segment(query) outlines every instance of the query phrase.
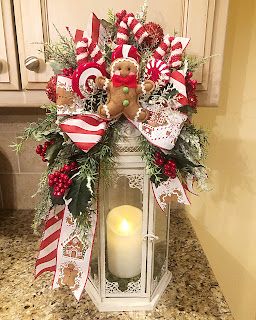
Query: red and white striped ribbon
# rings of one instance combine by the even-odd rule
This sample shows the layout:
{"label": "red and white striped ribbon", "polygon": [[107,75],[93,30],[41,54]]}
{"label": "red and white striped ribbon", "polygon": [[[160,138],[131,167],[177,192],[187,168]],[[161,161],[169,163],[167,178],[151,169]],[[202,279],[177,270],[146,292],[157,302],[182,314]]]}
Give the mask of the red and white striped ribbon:
{"label": "red and white striped ribbon", "polygon": [[157,187],[153,182],[152,185],[153,191],[156,199],[159,205],[163,211],[166,209],[168,203],[172,202],[172,197],[175,196],[177,197],[177,202],[187,205],[190,205],[190,202],[183,187],[181,182],[178,177],[177,177],[173,179],[171,178],[166,179],[168,180],[161,182]]}
{"label": "red and white striped ribbon", "polygon": [[91,13],[89,17],[87,25],[86,30],[82,30],[73,28],[67,26],[66,28],[69,33],[74,40],[75,43],[82,40],[83,37],[91,38],[93,42],[99,44],[102,42],[106,35],[106,31],[104,27],[102,25],[100,21],[94,13]]}
{"label": "red and white striped ribbon", "polygon": [[68,286],[71,290],[77,300],[79,300],[85,286],[88,276],[94,237],[96,228],[97,216],[96,212],[91,213],[91,225],[86,238],[86,242],[82,241],[76,227],[76,222],[73,217],[68,208],[68,203],[66,203],[63,220],[63,222],[59,238],[59,242],[57,250],[57,257],[56,270],[53,281],[53,289],[63,286]]}
{"label": "red and white striped ribbon", "polygon": [[39,276],[43,273],[47,271],[54,272],[56,268],[56,262],[57,250],[61,229],[63,218],[65,205],[57,205],[51,209],[49,213],[46,221],[42,238],[36,263],[35,270],[35,277]]}
{"label": "red and white striped ribbon", "polygon": [[59,125],[62,131],[65,132],[78,148],[87,153],[87,152],[99,142],[105,133],[108,123],[109,122],[101,118],[95,114],[88,114],[86,115],[79,115],[73,116],[69,118],[64,121]]}
{"label": "red and white striped ribbon", "polygon": [[139,44],[141,44],[145,38],[149,35],[142,24],[136,19],[132,13],[130,13],[125,15],[125,16],[118,27],[117,32],[117,37],[116,41],[117,45],[126,44],[128,43],[129,35],[129,29],[132,32],[136,40]]}
{"label": "red and white striped ribbon", "polygon": [[178,91],[177,105],[176,106],[177,108],[181,106],[187,105],[188,103],[186,88],[185,78],[186,74],[186,71],[181,69],[182,70],[174,70],[171,74],[170,83],[174,86],[172,87]]}

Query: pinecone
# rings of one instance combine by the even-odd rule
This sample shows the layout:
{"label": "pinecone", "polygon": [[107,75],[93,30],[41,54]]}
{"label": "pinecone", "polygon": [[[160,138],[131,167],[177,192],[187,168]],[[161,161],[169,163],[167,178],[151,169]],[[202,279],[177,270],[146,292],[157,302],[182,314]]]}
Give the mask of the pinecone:
{"label": "pinecone", "polygon": [[49,100],[55,103],[56,103],[56,87],[57,79],[57,75],[55,75],[51,77],[46,86],[46,94]]}

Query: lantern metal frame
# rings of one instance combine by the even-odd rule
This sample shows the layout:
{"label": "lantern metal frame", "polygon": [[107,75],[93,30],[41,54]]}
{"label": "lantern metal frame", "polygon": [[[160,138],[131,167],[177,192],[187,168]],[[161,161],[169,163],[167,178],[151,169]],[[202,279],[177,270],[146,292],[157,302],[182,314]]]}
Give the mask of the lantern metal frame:
{"label": "lantern metal frame", "polygon": [[[99,209],[98,234],[98,278],[90,273],[86,286],[86,291],[100,312],[101,311],[124,311],[151,310],[154,308],[170,281],[172,276],[168,268],[169,223],[170,215],[170,208],[168,207],[166,211],[167,216],[166,249],[165,260],[161,268],[160,277],[153,279],[154,257],[154,242],[158,237],[154,234],[155,222],[155,198],[150,183],[149,177],[146,171],[145,164],[141,157],[141,153],[137,141],[140,132],[127,121],[122,129],[120,142],[118,143],[119,155],[116,168],[117,178],[124,176],[129,180],[129,187],[134,188],[138,188],[142,192],[143,200],[142,241],[142,255],[141,276],[137,281],[129,282],[127,290],[123,291],[119,290],[118,283],[114,282],[109,283],[106,277],[105,263],[106,243],[106,233],[104,209]],[[101,186],[99,192],[99,197],[103,191]],[[103,186],[104,182],[99,185]]]}

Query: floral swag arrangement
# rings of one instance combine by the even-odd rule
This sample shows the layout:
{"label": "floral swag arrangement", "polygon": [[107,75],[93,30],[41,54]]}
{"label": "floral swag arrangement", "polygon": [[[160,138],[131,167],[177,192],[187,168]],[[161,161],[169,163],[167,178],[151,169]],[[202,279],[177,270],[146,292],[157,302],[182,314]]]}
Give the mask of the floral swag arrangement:
{"label": "floral swag arrangement", "polygon": [[[185,192],[196,193],[192,187],[195,182],[200,190],[207,190],[207,176],[206,169],[201,163],[206,154],[207,137],[204,131],[195,127],[191,121],[192,114],[197,112],[196,80],[192,79],[194,70],[205,60],[185,55],[184,51],[190,39],[176,36],[165,35],[161,26],[153,22],[146,22],[147,7],[145,5],[138,14],[128,13],[124,10],[116,14],[109,10],[107,20],[100,20],[93,13],[89,20],[87,30],[73,30],[67,26],[68,36],[59,35],[60,39],[58,43],[48,43],[44,45],[44,52],[53,69],[54,73],[46,87],[46,94],[51,101],[49,105],[43,106],[46,110],[46,117],[38,122],[30,124],[15,147],[18,152],[26,140],[31,138],[45,143],[37,145],[36,152],[47,165],[46,172],[42,174],[37,193],[41,199],[36,209],[33,227],[36,231],[44,220],[45,225],[36,266],[36,277],[46,271],[55,271],[53,287],[68,285],[79,300],[87,279],[97,216],[96,203],[99,178],[104,176],[104,181],[110,181],[118,151],[117,145],[120,138],[122,126],[128,122],[140,132],[138,142],[152,185],[155,197],[163,210],[173,195],[181,203],[190,204]],[[74,259],[61,247],[62,243],[71,239],[82,244],[81,257],[74,264]],[[67,272],[75,276],[66,276]]]}

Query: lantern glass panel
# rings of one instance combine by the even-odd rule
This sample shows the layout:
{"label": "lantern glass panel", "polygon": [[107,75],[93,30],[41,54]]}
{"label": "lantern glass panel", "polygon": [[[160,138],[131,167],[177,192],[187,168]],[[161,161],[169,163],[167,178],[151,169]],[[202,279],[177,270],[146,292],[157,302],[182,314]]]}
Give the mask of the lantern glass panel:
{"label": "lantern glass panel", "polygon": [[154,201],[154,234],[159,238],[154,241],[154,252],[153,275],[153,283],[152,292],[165,273],[167,269],[168,242],[168,214],[169,208],[167,207],[164,213],[155,200]]}
{"label": "lantern glass panel", "polygon": [[99,291],[99,224],[98,222],[95,233],[94,241],[91,258],[90,271],[90,278],[91,282],[94,286],[97,291]]}
{"label": "lantern glass panel", "polygon": [[114,294],[135,294],[141,291],[141,272],[143,256],[142,251],[143,242],[142,237],[143,213],[143,171],[135,173],[123,170],[119,171],[111,186],[105,185],[104,190],[105,239],[105,271],[106,283],[105,288],[107,296]]}

